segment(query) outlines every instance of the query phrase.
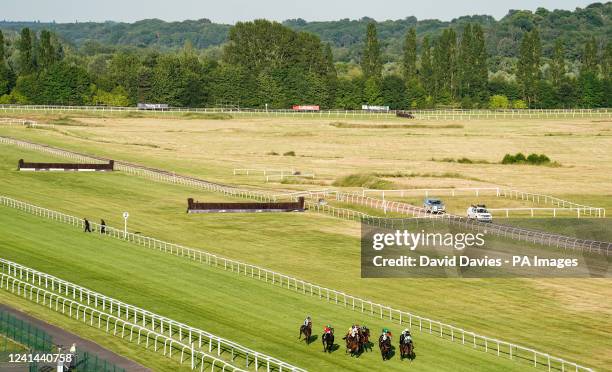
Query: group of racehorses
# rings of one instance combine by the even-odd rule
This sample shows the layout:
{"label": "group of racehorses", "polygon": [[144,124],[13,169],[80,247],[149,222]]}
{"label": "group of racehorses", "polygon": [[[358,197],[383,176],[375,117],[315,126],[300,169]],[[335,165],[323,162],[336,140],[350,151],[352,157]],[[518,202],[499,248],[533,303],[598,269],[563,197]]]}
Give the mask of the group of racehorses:
{"label": "group of racehorses", "polygon": [[[346,341],[346,353],[350,352],[351,356],[357,356],[366,351],[372,351],[372,344],[370,341],[370,330],[365,326],[353,325],[342,339]],[[383,361],[391,358],[393,349],[391,338],[391,333],[385,328],[379,339],[379,347]],[[399,341],[400,359],[408,358],[412,360],[415,356],[414,351],[414,346],[410,337],[405,337],[403,333]],[[330,325],[324,328],[322,336],[323,351],[331,353],[334,349],[334,330]],[[308,320],[307,324],[301,324],[298,339],[304,334],[304,339],[308,345],[311,339],[312,331],[312,322]]]}

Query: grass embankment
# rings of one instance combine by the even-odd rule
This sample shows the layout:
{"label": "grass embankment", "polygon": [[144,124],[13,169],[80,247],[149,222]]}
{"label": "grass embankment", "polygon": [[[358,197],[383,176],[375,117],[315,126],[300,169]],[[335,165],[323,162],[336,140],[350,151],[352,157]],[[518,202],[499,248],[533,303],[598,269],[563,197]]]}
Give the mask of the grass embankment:
{"label": "grass embankment", "polygon": [[[176,186],[162,184],[121,174],[59,173],[18,173],[15,169],[18,158],[41,160],[38,153],[3,145],[0,149],[0,186],[3,194],[90,219],[105,218],[110,225],[122,225],[121,211],[130,211],[129,227],[134,231],[243,260],[326,286],[477,331],[482,333],[534,347],[600,368],[610,365],[611,348],[608,331],[612,324],[611,288],[608,280],[574,279],[480,279],[466,280],[444,279],[360,279],[359,224],[313,214],[230,214],[186,215],[185,210],[186,198],[192,196],[199,200],[223,200],[222,196]],[[572,346],[566,343],[568,336],[572,338]]]}

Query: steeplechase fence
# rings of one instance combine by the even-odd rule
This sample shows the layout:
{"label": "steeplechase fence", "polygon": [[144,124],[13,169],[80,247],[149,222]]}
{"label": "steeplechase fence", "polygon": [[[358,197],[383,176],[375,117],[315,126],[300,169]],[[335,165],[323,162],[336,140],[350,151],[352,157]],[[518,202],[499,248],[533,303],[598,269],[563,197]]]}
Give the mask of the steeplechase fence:
{"label": "steeplechase fence", "polygon": [[43,163],[25,162],[22,158],[18,162],[18,169],[21,171],[114,171],[114,160],[109,160],[108,164],[90,163]]}
{"label": "steeplechase fence", "polygon": [[[557,371],[593,371],[592,369],[553,355],[527,347],[479,334],[465,329],[367,300],[336,290],[317,285],[294,277],[240,261],[227,258],[201,250],[195,249],[130,232],[125,233],[122,229],[106,226],[105,232],[107,236],[120,239],[163,252],[186,258],[193,261],[265,282],[275,286],[314,297],[341,306],[347,309],[390,321],[464,345],[470,348],[513,360],[526,361],[536,367],[542,367]],[[77,217],[29,204],[10,198],[0,196],[0,204],[32,214],[83,228],[83,220]],[[92,223],[93,230],[100,232],[100,225]]]}
{"label": "steeplechase fence", "polygon": [[222,203],[198,202],[191,198],[188,199],[188,206],[187,213],[204,213],[227,212],[287,212],[304,211],[304,198],[300,197],[296,202],[273,202],[251,203],[232,203],[228,202]]}

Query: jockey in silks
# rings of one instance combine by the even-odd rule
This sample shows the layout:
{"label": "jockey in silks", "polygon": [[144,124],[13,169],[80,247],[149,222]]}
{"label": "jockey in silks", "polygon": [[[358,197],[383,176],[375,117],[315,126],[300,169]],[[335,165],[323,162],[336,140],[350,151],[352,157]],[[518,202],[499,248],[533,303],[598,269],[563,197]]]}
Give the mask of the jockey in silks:
{"label": "jockey in silks", "polygon": [[392,335],[391,332],[386,328],[384,328],[382,332],[382,341],[384,342],[388,341],[386,340],[388,339],[390,343]]}
{"label": "jockey in silks", "polygon": [[407,327],[402,333],[400,336],[400,344],[413,344],[413,348],[414,346],[410,331]]}
{"label": "jockey in silks", "polygon": [[346,339],[349,337],[354,338],[358,336],[358,330],[360,328],[356,325],[352,325],[348,330],[347,335],[342,339]]}
{"label": "jockey in silks", "polygon": [[311,325],[312,321],[310,316],[307,316],[303,323],[304,326],[307,327],[310,325]]}
{"label": "jockey in silks", "polygon": [[323,330],[324,334],[333,334],[333,327],[331,325],[327,325]]}

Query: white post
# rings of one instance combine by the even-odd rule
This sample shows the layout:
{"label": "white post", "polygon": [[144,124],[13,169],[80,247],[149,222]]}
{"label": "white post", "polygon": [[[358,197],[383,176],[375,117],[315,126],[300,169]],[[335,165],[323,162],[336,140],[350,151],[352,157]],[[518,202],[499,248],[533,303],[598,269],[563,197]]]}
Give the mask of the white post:
{"label": "white post", "polygon": [[129,213],[127,212],[123,212],[124,224],[124,239],[128,238],[127,237],[127,222],[129,215]]}

